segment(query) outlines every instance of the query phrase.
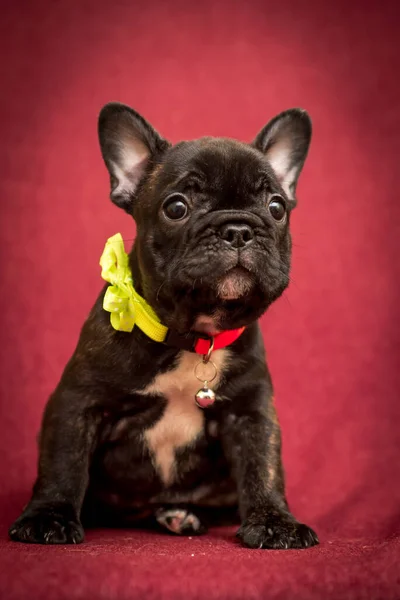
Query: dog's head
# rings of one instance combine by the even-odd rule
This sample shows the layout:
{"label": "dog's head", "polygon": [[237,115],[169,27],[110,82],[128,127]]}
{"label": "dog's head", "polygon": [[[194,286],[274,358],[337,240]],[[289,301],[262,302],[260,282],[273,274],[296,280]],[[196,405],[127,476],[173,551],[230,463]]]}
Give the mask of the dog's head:
{"label": "dog's head", "polygon": [[250,145],[229,139],[208,137],[172,145],[164,139],[137,113],[126,106],[112,103],[103,107],[99,119],[99,134],[102,153],[111,177],[111,200],[134,217],[137,225],[137,235],[131,258],[131,263],[135,284],[166,325],[183,333],[191,329],[212,333],[245,325],[257,319],[288,285],[291,253],[291,241],[289,229],[290,214],[296,203],[295,194],[296,184],[307,154],[311,135],[311,122],[306,112],[295,108],[281,113],[262,129]]}

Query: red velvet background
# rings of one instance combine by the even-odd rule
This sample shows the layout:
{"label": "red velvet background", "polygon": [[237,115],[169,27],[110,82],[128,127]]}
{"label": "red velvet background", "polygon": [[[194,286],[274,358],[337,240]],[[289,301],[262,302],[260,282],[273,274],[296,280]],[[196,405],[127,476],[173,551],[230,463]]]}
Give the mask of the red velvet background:
{"label": "red velvet background", "polygon": [[[398,479],[400,382],[399,283],[400,204],[398,196],[399,96],[399,9],[396,1],[281,2],[156,2],[43,0],[32,2],[2,2],[1,25],[1,274],[0,535],[0,599],[25,598],[227,598],[400,598],[399,483]],[[131,221],[108,202],[108,180],[97,145],[96,121],[100,106],[113,99],[134,105],[171,141],[210,134],[250,140],[272,115],[291,106],[308,108],[314,123],[314,140],[299,187],[299,205],[293,220],[294,254],[292,287],[262,321],[282,424],[289,499],[297,516],[317,529],[322,545],[307,551],[272,552],[243,550],[232,540],[233,529],[216,529],[204,538],[184,539],[127,530],[90,532],[83,546],[62,548],[17,545],[7,541],[6,530],[27,500],[35,474],[35,439],[43,407],[76,343],[79,329],[101,286],[98,260],[106,238],[119,230],[129,240],[135,233]]]}

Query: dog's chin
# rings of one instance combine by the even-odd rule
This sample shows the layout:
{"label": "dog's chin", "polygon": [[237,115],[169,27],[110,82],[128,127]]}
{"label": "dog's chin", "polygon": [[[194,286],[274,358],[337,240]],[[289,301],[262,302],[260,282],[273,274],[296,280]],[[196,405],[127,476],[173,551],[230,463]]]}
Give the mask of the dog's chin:
{"label": "dog's chin", "polygon": [[222,301],[231,301],[243,299],[247,295],[250,293],[254,285],[254,278],[250,272],[241,267],[235,267],[226,274],[218,279],[216,283],[216,294],[218,299]]}
{"label": "dog's chin", "polygon": [[231,329],[242,325],[231,321],[233,314],[238,311],[241,312],[241,304],[246,304],[246,300],[254,289],[255,283],[254,278],[249,271],[241,267],[236,267],[217,279],[213,286],[214,308],[212,314],[208,314],[200,313],[197,317],[192,330],[209,335],[214,335],[225,329]]}

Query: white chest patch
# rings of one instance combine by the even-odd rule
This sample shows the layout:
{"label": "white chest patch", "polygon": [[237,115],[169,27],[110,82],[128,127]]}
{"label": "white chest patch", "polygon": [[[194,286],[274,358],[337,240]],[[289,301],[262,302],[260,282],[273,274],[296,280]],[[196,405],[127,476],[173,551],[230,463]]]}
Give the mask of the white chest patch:
{"label": "white chest patch", "polygon": [[[165,410],[159,421],[144,433],[144,439],[152,455],[154,464],[161,478],[165,485],[170,485],[176,477],[175,458],[176,450],[185,448],[193,444],[202,432],[204,427],[204,411],[195,405],[195,395],[201,386],[201,382],[197,380],[194,374],[195,367],[201,360],[201,356],[183,351],[178,364],[174,370],[158,375],[148,387],[141,393],[146,394],[161,394],[168,400]],[[217,368],[217,376],[211,385],[214,390],[218,387],[223,369],[229,357],[229,351],[224,349],[216,351],[212,354],[212,360]]]}

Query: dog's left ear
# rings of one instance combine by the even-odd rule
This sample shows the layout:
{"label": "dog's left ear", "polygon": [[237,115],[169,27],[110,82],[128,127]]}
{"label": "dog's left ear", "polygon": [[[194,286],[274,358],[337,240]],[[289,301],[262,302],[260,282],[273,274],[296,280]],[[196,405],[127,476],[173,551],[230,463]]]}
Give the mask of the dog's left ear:
{"label": "dog's left ear", "polygon": [[110,175],[111,183],[111,198],[114,203],[131,214],[138,186],[151,164],[169,147],[169,143],[161,137],[153,127],[138,113],[129,107],[119,103],[109,103],[103,107],[99,115],[98,128],[99,138],[102,155]]}
{"label": "dog's left ear", "polygon": [[311,138],[312,128],[310,117],[306,111],[295,108],[281,113],[269,122],[258,134],[252,145],[265,154],[279,181],[288,198],[295,204],[296,200],[295,195],[297,182],[306,158]]}

